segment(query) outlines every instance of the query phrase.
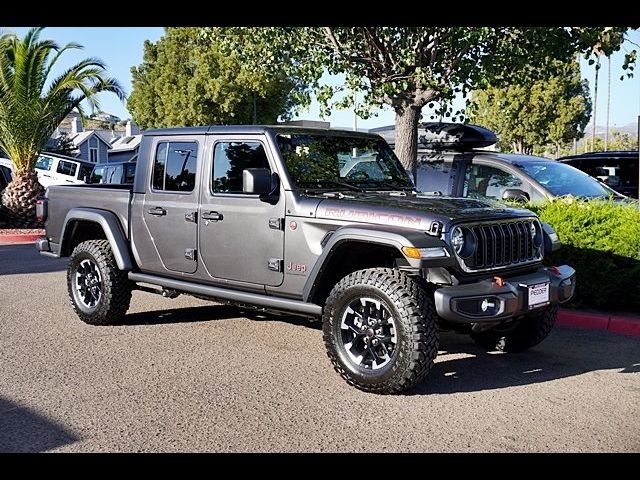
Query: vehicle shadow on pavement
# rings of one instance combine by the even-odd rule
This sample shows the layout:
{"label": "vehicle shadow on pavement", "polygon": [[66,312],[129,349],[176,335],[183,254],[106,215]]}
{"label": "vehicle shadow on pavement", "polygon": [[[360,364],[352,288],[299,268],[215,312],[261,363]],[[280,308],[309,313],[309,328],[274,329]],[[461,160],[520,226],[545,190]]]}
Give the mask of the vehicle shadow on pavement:
{"label": "vehicle shadow on pavement", "polygon": [[245,318],[257,321],[265,320],[270,321],[282,321],[291,324],[306,326],[313,328],[321,328],[320,322],[312,322],[302,317],[298,317],[284,314],[280,315],[271,313],[265,313],[242,308],[231,305],[215,304],[205,306],[189,307],[163,310],[132,313],[125,316],[121,324],[123,326],[129,326],[157,324],[200,322],[240,318]]}
{"label": "vehicle shadow on pavement", "polygon": [[77,436],[55,422],[26,408],[0,397],[0,453],[30,452],[41,452],[73,443],[79,440]]}
{"label": "vehicle shadow on pavement", "polygon": [[617,370],[624,374],[640,372],[640,343],[637,338],[621,336],[603,332],[557,327],[544,342],[528,351],[514,354],[487,352],[476,344],[467,336],[448,333],[441,334],[439,360],[434,366],[423,383],[407,391],[407,395],[447,394],[497,389],[539,383],[583,374],[600,370]]}
{"label": "vehicle shadow on pavement", "polygon": [[44,273],[62,271],[66,270],[68,262],[68,258],[51,258],[40,255],[37,253],[33,244],[21,244],[17,245],[0,245],[0,275]]}

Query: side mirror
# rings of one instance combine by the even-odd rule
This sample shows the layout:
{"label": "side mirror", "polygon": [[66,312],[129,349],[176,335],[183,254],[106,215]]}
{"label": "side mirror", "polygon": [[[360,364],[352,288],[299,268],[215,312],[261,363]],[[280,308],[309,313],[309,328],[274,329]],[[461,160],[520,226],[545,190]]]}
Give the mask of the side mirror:
{"label": "side mirror", "polygon": [[505,189],[502,195],[502,200],[510,200],[528,202],[530,198],[529,194],[519,189]]}
{"label": "side mirror", "polygon": [[271,174],[270,169],[260,168],[243,169],[243,193],[248,194],[252,194],[265,195],[271,193]]}

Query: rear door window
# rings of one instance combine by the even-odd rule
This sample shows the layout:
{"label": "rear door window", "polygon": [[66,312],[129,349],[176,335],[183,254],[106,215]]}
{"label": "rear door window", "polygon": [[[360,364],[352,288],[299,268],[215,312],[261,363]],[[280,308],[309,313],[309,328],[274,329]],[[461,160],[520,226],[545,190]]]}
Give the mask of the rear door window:
{"label": "rear door window", "polygon": [[78,167],[76,163],[65,161],[60,159],[58,165],[56,172],[61,174],[70,176],[74,178]]}
{"label": "rear door window", "polygon": [[154,190],[180,192],[192,192],[195,187],[195,182],[197,162],[197,148],[198,146],[196,142],[160,142],[157,146],[152,177],[152,185]]}

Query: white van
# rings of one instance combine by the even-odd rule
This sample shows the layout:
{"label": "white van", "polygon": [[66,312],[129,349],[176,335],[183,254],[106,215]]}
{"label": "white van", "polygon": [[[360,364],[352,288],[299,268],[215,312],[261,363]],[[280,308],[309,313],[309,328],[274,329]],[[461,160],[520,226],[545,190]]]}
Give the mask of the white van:
{"label": "white van", "polygon": [[35,166],[39,182],[45,188],[51,185],[78,184],[86,183],[90,177],[94,164],[90,162],[71,157],[44,152],[39,155],[38,161]]}

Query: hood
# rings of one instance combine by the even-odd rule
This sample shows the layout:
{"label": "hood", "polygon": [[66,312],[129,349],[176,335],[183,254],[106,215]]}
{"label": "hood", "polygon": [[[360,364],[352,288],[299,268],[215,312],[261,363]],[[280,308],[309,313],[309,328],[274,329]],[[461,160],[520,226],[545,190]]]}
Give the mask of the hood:
{"label": "hood", "polygon": [[442,223],[446,232],[451,224],[481,221],[486,221],[535,216],[534,212],[524,209],[510,208],[495,202],[466,198],[416,195],[412,194],[402,195],[391,193],[355,193],[336,198],[323,199],[317,207],[316,218],[376,224],[389,225],[419,229],[427,231],[434,220]]}

